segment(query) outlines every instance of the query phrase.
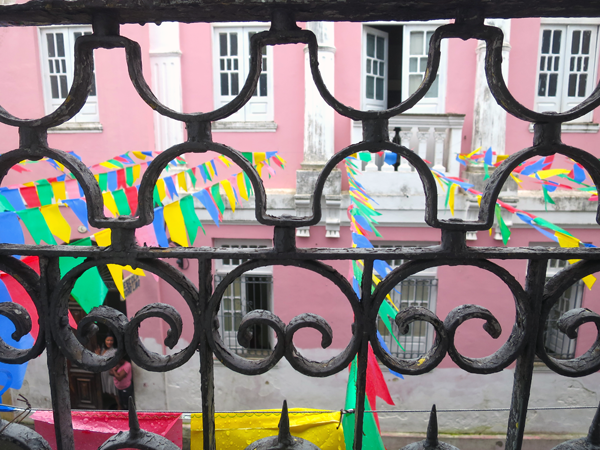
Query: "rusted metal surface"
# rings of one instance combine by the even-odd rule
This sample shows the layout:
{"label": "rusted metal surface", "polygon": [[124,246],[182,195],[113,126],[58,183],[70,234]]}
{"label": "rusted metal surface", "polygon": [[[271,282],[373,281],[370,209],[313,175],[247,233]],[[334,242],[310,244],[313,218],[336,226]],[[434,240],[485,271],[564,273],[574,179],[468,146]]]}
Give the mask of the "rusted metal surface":
{"label": "rusted metal surface", "polygon": [[[496,373],[516,361],[512,406],[507,431],[507,449],[520,450],[525,428],[534,359],[537,354],[554,372],[571,377],[586,375],[600,369],[600,335],[585,355],[569,360],[557,360],[545,353],[542,324],[562,293],[582,277],[600,270],[600,252],[592,248],[500,248],[466,247],[466,232],[491,228],[496,200],[511,171],[526,159],[560,153],[584,165],[596,186],[600,185],[600,162],[588,152],[560,143],[560,124],[581,116],[600,104],[600,90],[596,90],[579,106],[563,114],[533,112],[516,101],[508,90],[501,71],[502,32],[497,28],[483,25],[483,17],[598,16],[600,9],[594,2],[575,0],[485,2],[481,1],[386,1],[364,0],[332,1],[164,1],[41,1],[0,7],[0,24],[9,25],[92,23],[94,33],[76,40],[74,82],[66,102],[53,113],[36,119],[19,119],[0,107],[0,122],[19,129],[20,147],[0,156],[0,182],[17,162],[48,157],[60,162],[76,176],[85,194],[90,225],[113,230],[111,247],[43,246],[0,244],[0,269],[17,279],[31,297],[39,316],[39,336],[31,350],[17,350],[0,341],[0,362],[19,364],[47,352],[58,449],[74,450],[66,362],[97,372],[108,370],[126,353],[134,363],[149,371],[164,372],[180,367],[199,351],[205,450],[215,450],[214,356],[235,372],[251,376],[269,371],[284,357],[295,370],[312,377],[326,377],[344,370],[352,359],[358,357],[354,450],[362,449],[368,343],[385,366],[401,374],[416,375],[434,370],[447,354],[464,371],[481,374]],[[412,151],[389,140],[387,119],[410,109],[429,90],[436,76],[442,39],[480,39],[486,44],[486,74],[491,93],[502,107],[515,118],[536,124],[532,146],[512,155],[499,166],[486,185],[478,220],[438,219],[437,187],[427,164]],[[363,122],[363,141],[334,154],[317,179],[309,217],[273,216],[267,214],[267,193],[257,172],[238,150],[212,141],[211,122],[231,116],[248,102],[257,85],[261,68],[261,45],[306,44],[312,77],[324,101],[342,116]],[[186,124],[189,139],[165,151],[152,162],[142,178],[136,215],[117,218],[105,217],[101,191],[91,171],[71,154],[47,146],[47,129],[68,121],[83,107],[92,85],[93,49],[124,49],[131,82],[141,98],[157,113]],[[321,198],[327,178],[344,158],[358,151],[376,152],[388,150],[406,158],[419,174],[426,197],[424,223],[443,232],[440,246],[372,249],[344,248],[297,249],[294,230],[322,222]],[[151,248],[137,246],[134,230],[153,222],[152,194],[157,180],[169,161],[182,154],[214,151],[231,159],[247,174],[255,192],[255,216],[259,225],[274,227],[272,248]],[[251,70],[240,94],[229,104],[210,112],[177,113],[158,102],[143,77],[140,45],[119,35],[119,24],[170,21],[271,21],[271,30],[253,35],[251,45]],[[385,111],[359,111],[341,103],[327,89],[319,72],[316,35],[295,25],[297,20],[352,21],[430,19],[451,18],[457,22],[438,28],[431,40],[427,73],[420,88],[408,100]],[[506,344],[485,359],[461,356],[453,341],[457,328],[468,319],[484,319],[484,330],[494,339],[502,332],[498,321],[490,311],[478,305],[460,305],[442,319],[430,310],[415,307],[403,308],[393,319],[401,331],[417,320],[430,323],[435,330],[434,345],[419,360],[397,359],[381,347],[376,335],[378,310],[386,295],[401,281],[422,270],[442,265],[478,267],[496,276],[513,294],[516,312],[514,325]],[[274,349],[265,359],[246,359],[226,348],[221,337],[223,330],[217,319],[225,290],[238,277],[251,270],[268,265],[293,266],[309,270],[332,282],[351,305],[354,316],[353,334],[346,348],[328,361],[312,361],[303,356],[292,341],[297,330],[310,327],[321,334],[324,349],[332,343],[332,329],[325,319],[308,311],[285,323],[272,312],[254,310],[242,318],[237,338],[242,347],[250,342],[253,325],[268,325],[278,338]],[[106,306],[92,309],[75,332],[68,325],[68,298],[76,280],[89,268],[109,263],[127,265],[154,273],[175,289],[187,304],[184,312],[163,304],[149,303],[130,318]],[[170,326],[163,344],[175,349],[181,335],[184,313],[192,318],[193,336],[188,346],[167,357],[147,350],[139,336],[140,323],[149,318],[160,318]],[[162,439],[138,428],[133,402],[130,406],[130,431],[111,437],[101,449],[134,448],[153,450],[172,448]],[[108,327],[117,340],[118,352],[110,358],[87,351],[82,343],[97,331],[97,323]],[[33,432],[14,424],[3,427],[0,437],[29,450],[45,449],[47,444]],[[326,262],[338,260],[364,260],[364,276],[359,297],[346,278]],[[580,308],[564,314],[557,326],[571,337],[583,323],[594,323],[600,331],[600,315]],[[15,340],[31,330],[31,315],[17,304],[0,304],[0,313],[15,323]],[[403,259],[408,261],[389,274],[372,293],[370,282],[375,259]],[[212,260],[237,257],[249,260],[226,275],[216,286],[212,287]],[[491,259],[528,260],[529,268],[525,287]],[[196,284],[161,258],[197,259],[199,270]],[[546,282],[546,267],[548,259],[581,259]],[[596,448],[600,443],[597,419],[586,441],[563,443],[563,449]],[[436,410],[432,411],[429,438],[411,448],[450,448],[437,440]],[[62,256],[85,257],[86,261],[60,278],[57,259]],[[11,255],[39,255],[40,276]]]}

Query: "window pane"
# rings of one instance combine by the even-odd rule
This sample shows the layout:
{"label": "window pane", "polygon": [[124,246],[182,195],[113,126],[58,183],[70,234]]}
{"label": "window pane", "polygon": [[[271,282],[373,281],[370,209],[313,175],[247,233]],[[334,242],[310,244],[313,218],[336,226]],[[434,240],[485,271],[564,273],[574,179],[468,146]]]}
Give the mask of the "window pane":
{"label": "window pane", "polygon": [[558,74],[552,73],[554,74],[550,74],[549,78],[548,95],[548,96],[553,97],[557,96],[557,88]]}
{"label": "window pane", "polygon": [[544,30],[542,36],[542,51],[541,49],[542,54],[548,54],[550,51],[550,46],[552,31],[550,30]]}
{"label": "window pane", "polygon": [[220,60],[220,70],[223,71],[225,70],[225,61],[222,57]]}
{"label": "window pane", "polygon": [[410,59],[409,57],[409,72],[417,72],[418,70],[418,58],[411,57]]}
{"label": "window pane", "polygon": [[223,298],[223,300],[222,307],[224,311],[230,311],[232,303],[230,298]]}
{"label": "window pane", "polygon": [[267,92],[267,74],[262,74],[260,75],[259,84],[259,94],[261,97],[265,97],[268,95]]}
{"label": "window pane", "polygon": [[222,73],[220,74],[221,82],[221,95],[229,95],[229,87],[228,78],[229,78],[227,73]]}
{"label": "window pane", "polygon": [[239,80],[238,73],[231,73],[231,95],[238,95],[239,93]]}
{"label": "window pane", "polygon": [[412,95],[417,90],[420,85],[422,80],[422,76],[419,74],[411,74],[409,77],[409,95]]}
{"label": "window pane", "polygon": [[588,70],[589,57],[584,57],[583,60],[583,70],[587,72]]}
{"label": "window pane", "polygon": [[230,55],[233,56],[237,56],[238,54],[238,38],[237,33],[231,33],[230,36]]}
{"label": "window pane", "polygon": [[239,71],[239,67],[238,60],[237,58],[233,60],[233,69],[237,71],[238,69]]}
{"label": "window pane", "polygon": [[379,65],[379,72],[380,76],[385,76],[385,64],[384,62],[380,62]]}
{"label": "window pane", "polygon": [[559,56],[555,56],[554,59],[554,71],[558,71],[559,69],[560,58]]}
{"label": "window pane", "polygon": [[368,74],[372,73],[372,61],[371,59],[367,59],[366,62],[366,71]]}
{"label": "window pane", "polygon": [[417,32],[410,32],[410,55],[419,55],[423,54],[424,40],[424,33],[421,31]]}
{"label": "window pane", "polygon": [[54,73],[54,68],[53,63],[50,59],[48,62],[49,62],[49,73]]}
{"label": "window pane", "polygon": [[576,59],[575,57],[571,57],[570,60],[570,65],[569,69],[570,71],[574,71],[575,69],[575,59]]}
{"label": "window pane", "polygon": [[539,76],[538,89],[538,96],[546,96],[547,74],[540,74]]}
{"label": "window pane", "polygon": [[568,87],[568,91],[567,95],[570,97],[574,97],[576,92],[577,82],[577,74],[570,74],[569,76]]}
{"label": "window pane", "polygon": [[57,55],[60,57],[64,57],[65,55],[64,35],[61,33],[56,33],[56,37]]}
{"label": "window pane", "polygon": [[377,37],[377,59],[382,60],[384,60],[384,41],[385,43],[384,38],[380,37]]}
{"label": "window pane", "polygon": [[82,36],[82,33],[80,32],[74,32],[73,35],[75,38],[76,39],[81,36]]}
{"label": "window pane", "polygon": [[61,60],[62,73],[66,73],[67,72],[66,67],[66,60],[64,59]]}
{"label": "window pane", "polygon": [[425,98],[437,98],[439,94],[438,95],[439,78],[437,75],[435,80],[428,91],[425,95]]}
{"label": "window pane", "polygon": [[95,73],[91,81],[91,89],[89,95],[90,96],[96,96],[96,92],[95,77]]}
{"label": "window pane", "polygon": [[579,30],[577,30],[573,32],[572,37],[571,50],[571,54],[575,55],[579,54],[580,41],[581,33]]}
{"label": "window pane", "polygon": [[426,71],[427,67],[427,58],[425,57],[421,58],[419,58],[420,60],[420,64],[419,71],[423,73]]}
{"label": "window pane", "polygon": [[587,74],[583,73],[579,75],[579,85],[578,94],[577,92],[578,97],[585,97],[586,95]]}
{"label": "window pane", "polygon": [[375,78],[372,76],[367,76],[366,79],[366,97],[370,99],[374,99],[374,94],[375,86],[374,88]]}
{"label": "window pane", "polygon": [[583,32],[582,46],[581,50],[581,54],[586,55],[590,54],[591,30],[587,30]]}
{"label": "window pane", "polygon": [[262,71],[265,72],[268,70],[267,63],[267,59],[268,58],[264,57],[262,59]]}
{"label": "window pane", "polygon": [[220,56],[226,56],[228,55],[227,48],[227,34],[225,33],[220,33],[219,36],[219,40]]}
{"label": "window pane", "polygon": [[546,59],[546,57],[545,56],[541,56],[540,61],[540,65],[539,69],[541,70],[544,70]]}
{"label": "window pane", "polygon": [[384,80],[385,79],[377,77],[379,78],[376,78],[376,99],[379,100],[383,100],[384,98]]}
{"label": "window pane", "polygon": [[67,78],[65,75],[61,75],[60,78],[61,98],[66,98],[68,93]]}
{"label": "window pane", "polygon": [[227,312],[223,314],[224,322],[223,326],[225,331],[233,331],[232,318],[232,314],[228,312]]}
{"label": "window pane", "polygon": [[55,57],[54,35],[53,33],[49,33],[46,35],[47,39],[48,53],[48,57]]}
{"label": "window pane", "polygon": [[555,54],[559,54],[560,52],[560,48],[562,35],[562,31],[560,30],[555,30],[554,33],[552,45],[552,53]]}
{"label": "window pane", "polygon": [[367,34],[367,46],[366,53],[367,51],[367,56],[371,57],[375,57],[375,36],[371,34]]}
{"label": "window pane", "polygon": [[52,76],[50,77],[51,87],[52,97],[53,99],[57,99],[59,98],[59,94],[58,81],[57,76]]}

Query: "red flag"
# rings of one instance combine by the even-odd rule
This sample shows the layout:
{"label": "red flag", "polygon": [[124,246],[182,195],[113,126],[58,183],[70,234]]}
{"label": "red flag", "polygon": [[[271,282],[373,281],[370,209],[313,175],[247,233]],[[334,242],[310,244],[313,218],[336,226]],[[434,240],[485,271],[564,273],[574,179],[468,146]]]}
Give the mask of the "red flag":
{"label": "red flag", "polygon": [[127,187],[126,180],[126,176],[125,169],[121,169],[117,171],[117,185],[119,189],[123,189]]}
{"label": "red flag", "polygon": [[131,213],[133,215],[135,215],[138,207],[138,192],[136,187],[134,186],[130,186],[132,187],[126,187],[124,190],[126,196],[130,207]]}
{"label": "red flag", "polygon": [[33,185],[28,187],[22,187],[19,189],[22,196],[26,203],[28,208],[41,207],[41,204],[36,189]]}
{"label": "red flag", "polygon": [[[370,344],[368,345],[368,359],[366,383],[366,394],[372,410],[376,410],[376,397],[380,398],[390,405],[394,405],[386,383],[378,363],[376,359]],[[380,427],[377,413],[373,413],[378,429],[380,429]]]}

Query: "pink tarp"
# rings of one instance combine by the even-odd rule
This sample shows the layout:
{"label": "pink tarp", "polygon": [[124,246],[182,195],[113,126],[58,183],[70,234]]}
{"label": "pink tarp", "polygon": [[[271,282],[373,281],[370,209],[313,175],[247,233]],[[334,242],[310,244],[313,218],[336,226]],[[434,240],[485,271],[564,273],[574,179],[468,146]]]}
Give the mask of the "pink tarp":
{"label": "pink tarp", "polygon": [[[110,437],[120,431],[129,431],[127,411],[104,412],[82,411],[73,411],[72,416],[76,450],[95,450]],[[163,436],[170,440],[180,448],[182,448],[182,422],[180,413],[141,413],[137,414],[141,429]],[[53,415],[51,411],[37,411],[32,415],[35,425],[35,430],[48,441],[53,450],[57,449],[55,436]]]}

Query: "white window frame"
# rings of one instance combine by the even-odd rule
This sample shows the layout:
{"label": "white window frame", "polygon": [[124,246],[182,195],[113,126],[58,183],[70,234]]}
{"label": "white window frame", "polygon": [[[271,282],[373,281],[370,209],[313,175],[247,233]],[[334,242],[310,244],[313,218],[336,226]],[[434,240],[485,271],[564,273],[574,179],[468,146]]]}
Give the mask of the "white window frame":
{"label": "white window frame", "polygon": [[[576,106],[590,95],[596,84],[598,73],[599,28],[600,20],[596,19],[568,19],[554,18],[552,19],[542,19],[540,28],[538,50],[538,58],[536,64],[535,103],[535,109],[540,112],[553,111],[564,112]],[[568,97],[569,78],[567,73],[570,68],[570,56],[573,31],[591,31],[591,37],[585,96]],[[544,31],[553,31],[559,29],[562,33],[558,65],[557,95],[552,99],[552,97],[539,95],[540,83],[540,73],[548,73],[548,59],[543,60],[546,64],[546,70],[541,70],[543,38]],[[593,111],[590,112],[581,117],[568,123],[590,123],[593,119]]]}
{"label": "white window frame", "polygon": [[[246,292],[244,288],[247,277],[262,277],[270,279],[270,285],[267,281],[268,287],[268,310],[273,312],[273,269],[271,265],[266,267],[260,267],[247,272],[242,275],[240,294],[240,307],[236,308],[233,301],[229,311],[232,315],[231,318],[233,326],[235,326],[235,314],[238,310],[241,312],[240,321],[247,312],[247,303]],[[230,350],[239,354],[251,355],[262,351],[257,349],[248,349],[241,346],[237,339],[237,330],[225,330],[226,326],[224,318],[225,310],[225,296],[224,294],[218,315],[220,323],[220,327],[219,331],[224,343],[228,346]],[[254,248],[271,247],[273,242],[266,240],[247,240],[215,239],[214,244],[215,247],[244,248]],[[215,261],[215,280],[221,279],[245,261],[240,259],[219,259]],[[270,348],[274,348],[275,337],[273,331],[270,327],[264,327],[267,331]]]}
{"label": "white window frame", "polygon": [[[552,328],[548,327],[548,320],[557,320],[566,312],[573,309],[582,307],[583,294],[584,290],[583,281],[579,280],[567,289],[561,296],[550,312],[545,325],[544,334],[544,344],[549,355],[554,357],[562,355],[568,355],[567,359],[575,357],[577,338],[571,339],[557,328]],[[555,275],[561,270],[569,265],[567,260],[549,259],[546,274],[547,280]]]}
{"label": "white window frame", "polygon": [[[220,33],[238,33],[238,65],[239,69],[238,84],[238,93],[240,92],[248,76],[250,58],[249,33],[258,33],[269,29],[268,25],[261,23],[252,23],[236,24],[229,23],[225,24],[213,24],[213,83],[215,108],[220,108],[234,99],[237,95],[221,95],[221,78]],[[253,96],[243,108],[222,121],[245,123],[250,122],[272,122],[274,118],[273,47],[265,45],[266,53],[266,67],[261,73],[266,75],[266,85],[267,93],[265,97]],[[267,129],[259,126],[260,131],[271,131],[272,126]],[[223,127],[224,132],[231,127]],[[260,89],[260,80],[257,88]],[[227,70],[227,64],[225,60],[225,67]],[[230,44],[228,41],[228,51]]]}
{"label": "white window frame", "polygon": [[[392,354],[401,359],[415,359],[429,350],[433,344],[435,334],[433,326],[422,321],[421,326],[425,326],[427,331],[423,336],[415,336],[410,332],[404,336],[397,331],[396,337],[404,348],[404,351],[398,347],[394,339],[383,334],[382,335]],[[435,313],[437,306],[437,296],[438,292],[437,275],[437,267],[431,267],[407,278],[401,282],[398,286],[402,283],[426,283],[430,289],[428,303],[426,307]],[[386,243],[375,245],[376,248],[423,247],[435,245],[439,245],[439,242],[398,242],[394,243]],[[400,306],[396,302],[400,303],[401,299],[396,298],[401,295],[401,289],[398,289],[399,295],[394,289],[389,293],[396,306]],[[389,264],[394,268],[398,267],[406,261],[395,259]],[[422,304],[416,305],[417,302],[409,300],[408,306],[423,306]],[[385,327],[379,318],[378,329],[382,331]],[[410,330],[414,329],[415,324],[410,324]],[[392,323],[395,329],[397,327]]]}
{"label": "white window frame", "polygon": [[[389,63],[389,40],[386,32],[373,28],[378,25],[391,26],[403,26],[402,79],[401,98],[403,102],[409,98],[409,69],[410,33],[422,31],[426,33],[435,31],[438,27],[447,24],[447,21],[428,21],[426,22],[375,22],[363,24],[362,37],[361,66],[361,109],[366,110],[381,110],[387,108],[388,73]],[[384,85],[384,101],[376,101],[366,98],[366,37],[369,32],[385,38],[385,54],[386,58],[385,65],[386,77]],[[447,65],[448,42],[444,38],[441,42],[441,57],[437,74],[438,94],[435,98],[424,97],[412,108],[407,112],[417,114],[440,114],[445,113],[446,81],[447,77]]]}
{"label": "white window frame", "polygon": [[[362,107],[363,110],[382,110],[387,109],[388,71],[388,65],[389,61],[388,56],[389,42],[388,33],[365,25],[363,28],[362,45],[361,66],[361,90],[363,102]],[[383,62],[384,66],[383,83],[383,98],[379,100],[375,99],[376,93],[376,81],[373,88],[374,95],[373,99],[367,98],[367,77],[372,75],[376,79],[381,79],[381,72],[374,76],[373,73],[374,62],[377,58],[370,57],[367,53],[367,42],[369,34],[374,35],[376,39],[379,38],[383,39]],[[379,67],[381,65],[377,63]]]}
{"label": "white window frame", "polygon": [[[50,114],[62,104],[65,99],[61,82],[57,80],[59,98],[53,98],[51,78],[57,75],[50,72],[50,58],[48,40],[48,35],[62,33],[64,38],[64,57],[60,57],[56,47],[53,68],[58,64],[62,76],[66,76],[66,93],[70,90],[73,82],[74,68],[74,60],[75,34],[79,33],[86,34],[92,34],[92,26],[51,26],[39,28],[39,42],[44,102],[46,114]],[[86,103],[77,115],[56,129],[79,131],[101,131],[99,124],[98,96],[97,87],[94,74],[95,95],[88,95]]]}

